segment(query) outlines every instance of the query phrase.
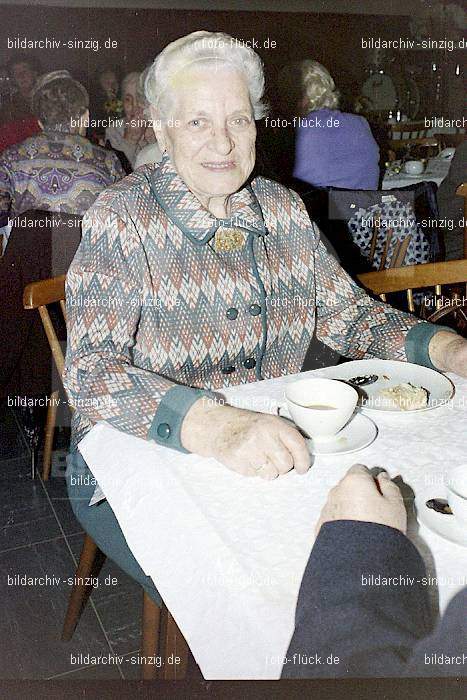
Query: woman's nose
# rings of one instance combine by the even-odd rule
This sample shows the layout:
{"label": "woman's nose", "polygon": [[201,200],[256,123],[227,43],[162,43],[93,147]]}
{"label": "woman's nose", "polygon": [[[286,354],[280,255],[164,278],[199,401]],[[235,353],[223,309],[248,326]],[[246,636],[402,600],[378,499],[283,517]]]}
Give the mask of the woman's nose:
{"label": "woman's nose", "polygon": [[210,146],[211,150],[212,150],[220,155],[226,155],[230,153],[233,149],[234,145],[233,141],[227,129],[223,128],[216,129],[214,128],[211,133]]}

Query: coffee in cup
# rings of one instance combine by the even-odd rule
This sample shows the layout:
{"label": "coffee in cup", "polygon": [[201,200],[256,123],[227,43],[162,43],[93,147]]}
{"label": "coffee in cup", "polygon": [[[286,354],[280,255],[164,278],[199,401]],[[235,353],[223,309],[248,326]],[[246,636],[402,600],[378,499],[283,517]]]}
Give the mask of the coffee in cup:
{"label": "coffee in cup", "polygon": [[347,423],[353,414],[358,400],[358,393],[354,388],[347,384],[338,380],[315,377],[309,377],[294,382],[288,385],[285,391],[285,400],[287,410],[296,425],[315,441],[327,441],[333,438]]}

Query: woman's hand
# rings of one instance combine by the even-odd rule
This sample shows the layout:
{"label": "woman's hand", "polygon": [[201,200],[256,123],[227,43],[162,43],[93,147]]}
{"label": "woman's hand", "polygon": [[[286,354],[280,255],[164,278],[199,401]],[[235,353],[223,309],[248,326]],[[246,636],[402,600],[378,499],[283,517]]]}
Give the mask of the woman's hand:
{"label": "woman's hand", "polygon": [[182,424],[181,437],[182,445],[191,452],[208,457],[213,457],[230,469],[245,476],[258,476],[265,479],[273,479],[281,474],[285,474],[293,468],[299,473],[303,474],[308,471],[310,464],[310,457],[305,440],[299,432],[285,420],[276,416],[233,407],[226,405],[211,405],[204,399],[200,399],[190,408]]}
{"label": "woman's hand", "polygon": [[440,331],[432,337],[429,346],[429,354],[433,365],[442,371],[452,372],[462,377],[467,377],[467,340],[456,334],[445,331]]}
{"label": "woman's hand", "polygon": [[316,529],[316,536],[324,523],[339,520],[353,520],[371,522],[388,526],[399,530],[405,534],[407,526],[407,516],[402,495],[397,485],[391,480],[386,472],[381,472],[375,479],[365,465],[355,464],[348,471],[341,481],[329,492],[328,499],[322,510]]}

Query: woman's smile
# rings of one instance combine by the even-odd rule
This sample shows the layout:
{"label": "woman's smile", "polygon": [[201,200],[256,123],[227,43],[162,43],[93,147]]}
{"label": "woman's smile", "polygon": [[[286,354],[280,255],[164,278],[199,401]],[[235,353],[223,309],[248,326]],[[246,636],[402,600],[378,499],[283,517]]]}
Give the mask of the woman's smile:
{"label": "woman's smile", "polygon": [[215,162],[217,161],[202,162],[201,165],[205,168],[212,171],[221,171],[219,172],[231,170],[236,169],[236,165],[235,161],[228,160],[230,161],[221,161]]}

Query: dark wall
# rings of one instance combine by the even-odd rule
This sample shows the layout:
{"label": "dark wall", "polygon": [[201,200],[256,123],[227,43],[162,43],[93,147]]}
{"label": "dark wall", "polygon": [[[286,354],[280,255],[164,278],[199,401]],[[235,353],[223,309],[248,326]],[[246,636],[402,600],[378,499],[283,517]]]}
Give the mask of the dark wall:
{"label": "dark wall", "polygon": [[[305,57],[311,57],[324,63],[333,74],[344,93],[357,94],[364,76],[364,62],[369,53],[361,49],[361,37],[371,36],[398,37],[407,25],[404,17],[391,17],[389,22],[382,16],[248,12],[219,12],[168,10],[138,10],[0,6],[1,17],[0,38],[0,64],[4,64],[15,50],[8,47],[8,40],[23,39],[33,40],[47,38],[51,41],[99,41],[99,50],[72,48],[29,49],[29,53],[40,61],[45,71],[66,67],[88,86],[98,68],[119,64],[124,72],[142,68],[170,41],[191,31],[200,29],[225,31],[241,39],[256,39],[262,47],[257,49],[265,62],[267,74],[270,79],[287,62]],[[107,38],[118,42],[118,49],[105,48],[104,43]],[[276,41],[276,48],[263,48],[263,43],[268,39]]]}

